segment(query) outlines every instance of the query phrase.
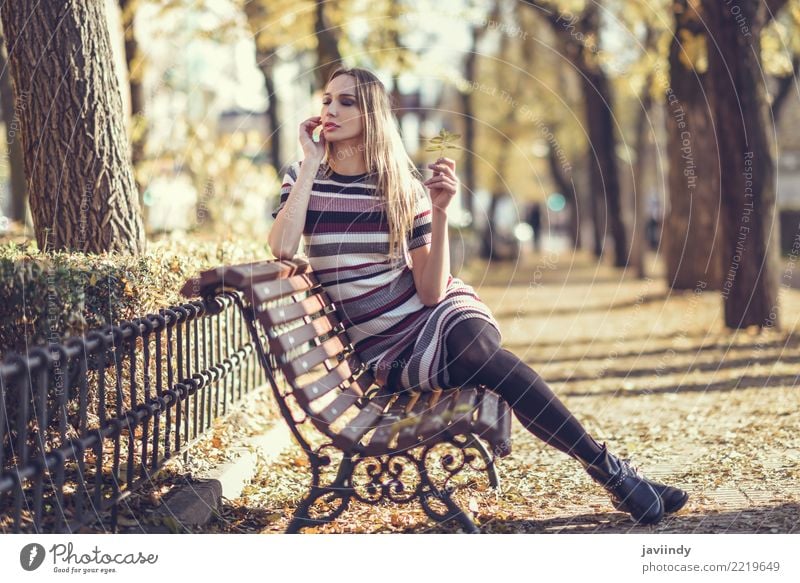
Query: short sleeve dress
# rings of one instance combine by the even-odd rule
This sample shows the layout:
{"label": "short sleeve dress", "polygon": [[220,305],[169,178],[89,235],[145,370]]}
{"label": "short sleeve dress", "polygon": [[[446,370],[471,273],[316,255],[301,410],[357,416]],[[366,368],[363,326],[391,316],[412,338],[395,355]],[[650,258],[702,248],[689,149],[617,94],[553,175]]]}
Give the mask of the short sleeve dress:
{"label": "short sleeve dress", "polygon": [[[444,298],[436,306],[425,306],[417,294],[412,272],[406,262],[389,259],[389,226],[373,175],[343,175],[332,172],[324,178],[324,161],[318,168],[310,196],[303,233],[303,239],[308,260],[318,279],[336,306],[348,330],[348,334],[359,357],[373,372],[379,386],[386,385],[391,371],[401,367],[401,372],[391,376],[396,382],[390,389],[427,391],[452,388],[447,368],[446,336],[456,323],[469,318],[480,318],[491,323],[503,339],[498,323],[472,287],[450,274]],[[408,250],[432,243],[432,209],[430,196],[420,183],[415,196],[416,205],[413,227],[407,234]],[[296,161],[288,167],[283,178],[279,203],[272,213],[274,219],[286,203],[303,161]]]}

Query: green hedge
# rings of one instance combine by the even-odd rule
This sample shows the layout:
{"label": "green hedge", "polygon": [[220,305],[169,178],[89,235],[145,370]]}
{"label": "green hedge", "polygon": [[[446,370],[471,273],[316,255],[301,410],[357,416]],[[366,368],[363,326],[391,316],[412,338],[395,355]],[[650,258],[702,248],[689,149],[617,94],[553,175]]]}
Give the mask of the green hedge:
{"label": "green hedge", "polygon": [[184,282],[198,271],[216,265],[246,262],[272,258],[266,243],[255,242],[211,241],[165,239],[150,243],[147,253],[136,257],[116,254],[40,253],[32,242],[24,245],[14,243],[0,244],[0,358],[12,351],[24,353],[27,346],[60,340],[107,324],[155,313],[161,308],[185,302],[179,292]]}

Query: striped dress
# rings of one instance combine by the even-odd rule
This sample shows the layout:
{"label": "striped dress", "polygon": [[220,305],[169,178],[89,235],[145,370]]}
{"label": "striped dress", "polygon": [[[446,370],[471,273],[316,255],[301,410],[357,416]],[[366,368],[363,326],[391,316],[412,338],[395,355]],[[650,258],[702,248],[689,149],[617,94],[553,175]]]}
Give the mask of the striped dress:
{"label": "striped dress", "polygon": [[[353,175],[331,174],[326,180],[322,175],[326,165],[324,161],[317,171],[309,201],[303,233],[303,239],[308,260],[319,281],[335,304],[358,356],[374,373],[379,386],[386,385],[389,373],[396,368],[402,368],[395,390],[415,390],[424,391],[452,388],[447,368],[446,336],[456,323],[469,318],[480,318],[489,322],[500,332],[498,323],[472,287],[450,274],[445,296],[436,306],[425,306],[418,296],[411,270],[404,260],[389,261],[389,227],[373,176],[369,174]],[[413,227],[407,234],[409,251],[432,242],[432,208],[429,194],[421,183],[417,193]],[[300,161],[289,165],[283,179],[279,204],[272,213],[273,219],[284,206],[299,172]]]}

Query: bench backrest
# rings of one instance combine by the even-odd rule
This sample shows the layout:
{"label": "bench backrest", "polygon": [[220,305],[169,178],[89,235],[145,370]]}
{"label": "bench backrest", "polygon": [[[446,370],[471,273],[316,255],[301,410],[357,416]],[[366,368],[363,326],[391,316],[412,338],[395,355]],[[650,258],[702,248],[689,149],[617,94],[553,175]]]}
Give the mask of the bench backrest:
{"label": "bench backrest", "polygon": [[[291,261],[265,261],[206,270],[185,284],[181,292],[186,297],[213,295],[222,291],[236,290],[242,292],[244,316],[256,326],[260,325],[269,347],[268,355],[275,367],[283,373],[290,391],[278,394],[281,399],[292,398],[318,430],[332,438],[341,448],[350,449],[364,434],[358,430],[371,428],[370,420],[381,412],[393,394],[385,388],[371,388],[375,383],[374,375],[363,364],[355,352],[334,304],[317,280],[307,261],[297,258]],[[365,422],[347,423],[360,416]]]}

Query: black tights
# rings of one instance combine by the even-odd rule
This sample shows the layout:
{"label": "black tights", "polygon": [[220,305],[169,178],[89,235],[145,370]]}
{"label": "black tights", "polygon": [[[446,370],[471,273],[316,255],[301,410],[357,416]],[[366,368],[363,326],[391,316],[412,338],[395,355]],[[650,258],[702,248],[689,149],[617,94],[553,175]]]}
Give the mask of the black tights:
{"label": "black tights", "polygon": [[496,329],[487,321],[477,318],[469,318],[459,322],[450,329],[446,339],[448,358],[447,365],[452,385],[462,385],[468,382],[484,385],[498,394],[508,403],[523,426],[539,438],[574,458],[591,464],[601,452],[601,447],[584,428],[537,373],[510,351],[500,346],[500,337]]}

